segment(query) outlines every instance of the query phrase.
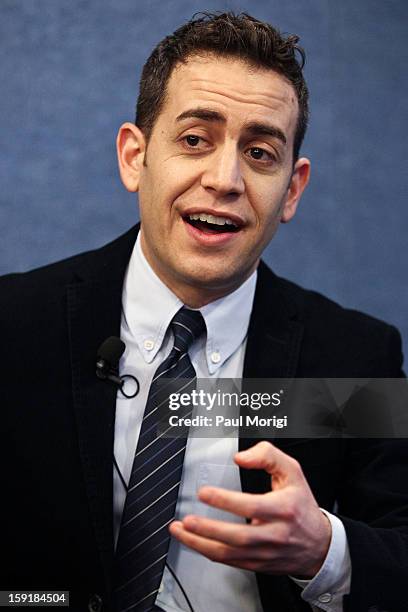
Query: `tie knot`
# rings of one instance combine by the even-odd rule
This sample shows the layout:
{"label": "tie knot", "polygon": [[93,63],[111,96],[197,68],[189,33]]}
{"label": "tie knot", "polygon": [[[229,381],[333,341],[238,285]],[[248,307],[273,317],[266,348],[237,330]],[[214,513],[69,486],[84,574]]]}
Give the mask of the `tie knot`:
{"label": "tie knot", "polygon": [[183,306],[176,314],[173,318],[170,325],[174,335],[174,348],[183,353],[187,352],[194,341],[200,337],[205,331],[206,327],[203,317],[199,311],[194,311]]}

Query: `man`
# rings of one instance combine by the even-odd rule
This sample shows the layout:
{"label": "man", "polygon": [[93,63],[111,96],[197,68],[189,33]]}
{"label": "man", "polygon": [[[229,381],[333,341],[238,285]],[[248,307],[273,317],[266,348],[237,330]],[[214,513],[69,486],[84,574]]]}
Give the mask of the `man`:
{"label": "man", "polygon": [[[146,63],[142,76],[136,124],[125,123],[117,138],[120,173],[126,189],[139,194],[141,225],[102,249],[27,274],[4,277],[1,283],[5,438],[2,477],[4,491],[2,552],[6,567],[1,580],[2,589],[63,589],[71,591],[71,607],[76,610],[262,610],[404,610],[408,559],[408,494],[406,484],[407,446],[403,441],[326,439],[285,439],[276,444],[244,439],[193,439],[171,453],[156,437],[146,443],[157,379],[175,372],[206,378],[363,377],[401,377],[400,335],[393,328],[361,314],[345,310],[325,298],[278,278],[259,259],[281,222],[291,221],[309,178],[310,161],[298,154],[307,124],[307,90],[296,55],[297,37],[283,38],[275,29],[246,15],[221,14],[194,19],[160,43]],[[120,335],[127,345],[119,371],[137,376],[141,387],[138,396],[128,399],[94,375],[97,350],[104,338]],[[175,483],[156,492],[172,476]],[[112,483],[112,453],[115,466]]]}

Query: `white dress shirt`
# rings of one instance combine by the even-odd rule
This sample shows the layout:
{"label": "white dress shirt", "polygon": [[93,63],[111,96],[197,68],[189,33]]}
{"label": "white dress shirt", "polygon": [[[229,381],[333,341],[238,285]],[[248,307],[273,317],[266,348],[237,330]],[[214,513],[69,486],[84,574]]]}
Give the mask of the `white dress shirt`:
{"label": "white dress shirt", "polygon": [[[134,399],[126,399],[118,392],[116,408],[114,453],[124,480],[128,482],[151,381],[158,367],[171,351],[173,340],[169,327],[171,320],[183,304],[155,274],[143,255],[139,235],[130,260],[123,287],[121,333],[126,349],[120,363],[120,372],[135,375],[140,384],[140,392]],[[256,285],[256,272],[234,292],[199,309],[206,323],[207,334],[194,343],[189,354],[198,378],[242,378],[247,333]],[[172,539],[167,560],[187,594],[195,612],[213,611],[218,612],[262,612],[255,573],[211,561]],[[239,469],[233,461],[233,456],[238,449],[237,437],[213,438],[194,437],[188,439],[175,517],[180,518],[191,513],[236,523],[244,523],[245,519],[208,506],[198,501],[197,492],[200,487],[207,484],[241,491]],[[294,581],[303,588],[302,598],[309,602],[312,609],[334,612],[342,612],[342,596],[349,591],[351,567],[346,536],[343,524],[338,518],[325,511],[332,525],[332,539],[326,559],[318,574],[310,581]],[[167,612],[181,612],[189,609],[181,590],[166,567],[156,603]],[[117,540],[126,493],[119,476],[114,469],[114,527]],[[273,612],[273,601],[269,609]]]}

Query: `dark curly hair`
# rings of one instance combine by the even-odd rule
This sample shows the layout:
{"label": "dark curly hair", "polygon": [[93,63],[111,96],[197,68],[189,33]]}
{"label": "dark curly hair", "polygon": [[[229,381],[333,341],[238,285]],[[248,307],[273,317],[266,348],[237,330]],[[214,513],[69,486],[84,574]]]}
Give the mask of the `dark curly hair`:
{"label": "dark curly hair", "polygon": [[165,38],[157,45],[144,65],[142,73],[136,111],[136,123],[148,139],[166,98],[166,87],[172,71],[177,64],[184,63],[192,56],[204,52],[221,56],[238,58],[250,65],[271,69],[285,77],[293,86],[298,99],[299,111],[294,142],[294,162],[298,157],[308,122],[308,89],[302,73],[305,60],[305,54],[302,48],[298,46],[299,37],[295,35],[284,36],[270,24],[260,21],[245,13],[236,14],[232,12],[224,13],[201,13],[194,15],[192,19]]}

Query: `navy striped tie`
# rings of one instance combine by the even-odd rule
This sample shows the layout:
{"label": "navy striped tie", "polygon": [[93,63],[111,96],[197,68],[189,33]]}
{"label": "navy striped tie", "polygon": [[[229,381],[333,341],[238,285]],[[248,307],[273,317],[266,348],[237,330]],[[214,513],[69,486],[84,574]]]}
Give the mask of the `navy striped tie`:
{"label": "navy striped tie", "polygon": [[174,317],[170,325],[174,336],[174,345],[172,351],[155,373],[149,392],[129,483],[115,557],[115,582],[114,599],[116,612],[147,612],[153,608],[162,577],[170,541],[168,527],[174,517],[187,439],[187,431],[180,437],[167,437],[158,427],[164,408],[167,413],[169,393],[188,391],[195,382],[196,374],[187,352],[193,342],[206,330],[202,313],[182,307]]}

